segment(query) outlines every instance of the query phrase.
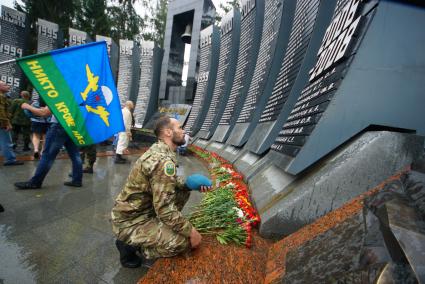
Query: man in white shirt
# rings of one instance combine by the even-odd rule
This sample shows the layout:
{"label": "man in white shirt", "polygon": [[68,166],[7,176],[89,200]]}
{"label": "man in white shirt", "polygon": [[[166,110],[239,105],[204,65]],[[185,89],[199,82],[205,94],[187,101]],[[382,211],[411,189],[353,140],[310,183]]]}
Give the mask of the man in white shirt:
{"label": "man in white shirt", "polygon": [[127,148],[130,140],[131,140],[131,134],[132,116],[131,112],[133,111],[134,107],[134,105],[132,101],[126,101],[124,107],[122,108],[123,120],[124,120],[125,132],[121,132],[119,133],[116,151],[115,163],[119,164],[123,164],[127,162],[128,161],[124,158],[122,156],[124,152]]}

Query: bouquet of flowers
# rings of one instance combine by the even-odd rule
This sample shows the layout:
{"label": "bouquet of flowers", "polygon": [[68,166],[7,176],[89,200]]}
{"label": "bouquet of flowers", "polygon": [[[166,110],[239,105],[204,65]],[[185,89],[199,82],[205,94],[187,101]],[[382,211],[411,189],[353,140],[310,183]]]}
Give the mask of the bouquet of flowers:
{"label": "bouquet of flowers", "polygon": [[206,235],[206,234],[215,235],[218,241],[222,244],[226,244],[231,242],[251,248],[252,240],[251,227],[258,225],[260,221],[260,217],[250,201],[247,185],[243,181],[243,176],[235,170],[231,164],[214,152],[209,152],[192,144],[189,148],[196,156],[206,161],[209,165],[209,170],[215,186],[214,190],[206,193],[199,205],[195,207],[189,218],[191,222],[200,233]]}

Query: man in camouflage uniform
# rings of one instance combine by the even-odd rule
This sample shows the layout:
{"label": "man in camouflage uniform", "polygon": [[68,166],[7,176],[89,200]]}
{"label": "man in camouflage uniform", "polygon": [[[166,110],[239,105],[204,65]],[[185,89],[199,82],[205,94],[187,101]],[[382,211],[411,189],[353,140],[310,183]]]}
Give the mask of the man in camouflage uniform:
{"label": "man in camouflage uniform", "polygon": [[22,91],[20,94],[21,98],[14,99],[11,105],[10,110],[11,115],[12,119],[11,120],[13,128],[13,141],[17,146],[19,134],[22,133],[23,140],[24,144],[23,151],[30,151],[29,145],[31,141],[30,137],[31,121],[25,114],[23,109],[20,107],[24,103],[30,103],[30,95],[28,91]]}
{"label": "man in camouflage uniform", "polygon": [[10,90],[10,86],[9,86],[4,82],[0,80],[0,147],[2,150],[4,161],[3,165],[8,166],[18,165],[22,165],[24,163],[16,160],[16,156],[13,150],[13,145],[11,140],[10,131],[12,130],[12,126],[10,120],[10,114],[8,110],[9,106],[8,100],[5,94]]}
{"label": "man in camouflage uniform", "polygon": [[[199,246],[202,237],[186,218],[182,215],[181,211],[190,194],[182,178],[176,176],[176,147],[185,143],[183,130],[177,120],[163,116],[156,121],[154,131],[159,141],[151,146],[136,162],[131,171],[123,189],[116,199],[115,205],[112,210],[112,227],[117,239],[116,245],[120,253],[121,264],[125,267],[133,268],[141,265],[141,261],[135,253],[139,248],[147,259],[152,259],[162,257],[171,257]],[[200,186],[201,191],[208,190],[208,186]]]}
{"label": "man in camouflage uniform", "polygon": [[97,151],[97,144],[93,144],[88,146],[84,146],[80,148],[81,152],[81,156],[83,163],[83,173],[88,173],[93,174],[93,168],[95,161],[96,163]]}

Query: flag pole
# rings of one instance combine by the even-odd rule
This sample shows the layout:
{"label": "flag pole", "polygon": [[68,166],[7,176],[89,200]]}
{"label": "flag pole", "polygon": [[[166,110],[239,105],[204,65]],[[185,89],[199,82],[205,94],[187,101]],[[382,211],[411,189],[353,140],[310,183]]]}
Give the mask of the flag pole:
{"label": "flag pole", "polygon": [[2,65],[11,63],[16,62],[16,59],[11,59],[9,60],[5,60],[7,61],[0,62],[0,67]]}

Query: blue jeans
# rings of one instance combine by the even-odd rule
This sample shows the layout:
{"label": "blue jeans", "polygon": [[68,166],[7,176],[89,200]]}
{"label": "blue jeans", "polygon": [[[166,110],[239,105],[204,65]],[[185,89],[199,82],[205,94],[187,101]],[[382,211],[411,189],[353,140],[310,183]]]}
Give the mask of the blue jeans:
{"label": "blue jeans", "polygon": [[53,164],[57,155],[62,147],[63,146],[65,147],[70,158],[72,162],[72,181],[75,183],[82,183],[82,160],[80,156],[79,149],[74,143],[62,127],[57,123],[52,123],[50,127],[47,132],[45,142],[45,147],[43,152],[42,157],[37,167],[36,171],[34,175],[30,181],[33,184],[41,186],[43,181]]}
{"label": "blue jeans", "polygon": [[0,129],[0,147],[2,150],[4,159],[4,163],[12,162],[16,161],[16,156],[14,152],[13,151],[13,144],[11,138],[11,132],[4,129]]}

